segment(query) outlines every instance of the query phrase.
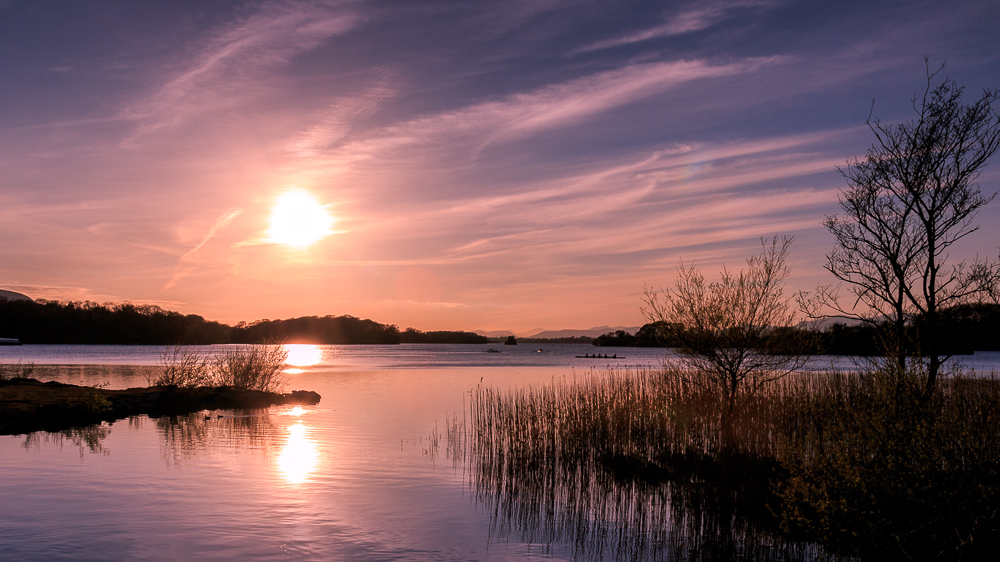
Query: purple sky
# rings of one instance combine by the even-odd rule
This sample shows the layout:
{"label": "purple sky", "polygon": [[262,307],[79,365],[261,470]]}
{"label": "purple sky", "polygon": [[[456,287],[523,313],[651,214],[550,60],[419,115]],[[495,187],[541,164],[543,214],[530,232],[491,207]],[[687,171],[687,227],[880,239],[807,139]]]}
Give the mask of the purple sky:
{"label": "purple sky", "polygon": [[[871,108],[886,122],[908,118],[910,96],[924,87],[924,54],[977,99],[984,87],[1000,87],[1000,2],[588,2],[531,0],[500,2],[144,1],[0,0],[0,287],[42,299],[146,302],[227,322],[306,315],[349,314],[421,329],[534,330],[641,324],[642,285],[668,285],[681,258],[713,275],[723,264],[737,269],[765,235],[794,234],[792,291],[831,280],[822,268],[833,239],[820,225],[844,183],[834,167],[865,152],[873,139],[863,124]],[[333,233],[302,249],[274,243],[267,236],[272,206],[289,189],[307,192],[334,217]],[[994,201],[977,216],[983,227],[953,257],[996,256],[1000,240],[1000,203]],[[993,161],[979,181],[990,194],[1000,188],[1000,162]]]}

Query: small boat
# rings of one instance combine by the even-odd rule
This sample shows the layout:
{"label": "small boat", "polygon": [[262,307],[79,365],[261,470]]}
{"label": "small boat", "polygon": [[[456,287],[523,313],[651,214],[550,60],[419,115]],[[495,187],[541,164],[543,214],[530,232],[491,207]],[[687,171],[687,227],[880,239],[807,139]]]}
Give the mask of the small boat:
{"label": "small boat", "polygon": [[17,346],[22,344],[19,339],[15,338],[0,338],[0,345]]}
{"label": "small boat", "polygon": [[492,348],[488,348],[484,350],[484,352],[489,353],[501,353],[502,351],[503,350]]}
{"label": "small boat", "polygon": [[588,355],[581,356],[577,355],[576,358],[584,358],[607,359],[624,359],[626,356],[617,356],[617,354],[611,355],[603,354],[605,355],[597,354],[592,355],[586,354]]}

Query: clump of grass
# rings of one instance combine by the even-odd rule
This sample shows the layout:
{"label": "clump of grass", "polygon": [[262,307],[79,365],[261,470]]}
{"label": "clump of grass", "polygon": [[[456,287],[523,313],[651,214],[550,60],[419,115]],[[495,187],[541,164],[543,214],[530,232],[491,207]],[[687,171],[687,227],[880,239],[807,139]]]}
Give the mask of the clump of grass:
{"label": "clump of grass", "polygon": [[36,368],[33,362],[23,363],[20,359],[18,362],[14,364],[0,364],[0,381],[5,380],[21,378],[21,379],[30,378]]}

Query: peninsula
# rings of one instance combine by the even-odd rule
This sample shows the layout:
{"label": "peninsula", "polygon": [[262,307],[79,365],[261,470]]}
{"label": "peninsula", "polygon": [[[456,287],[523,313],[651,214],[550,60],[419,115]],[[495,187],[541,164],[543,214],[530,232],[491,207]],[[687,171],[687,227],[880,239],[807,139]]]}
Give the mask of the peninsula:
{"label": "peninsula", "polygon": [[0,379],[0,435],[22,434],[40,430],[55,431],[113,421],[144,414],[153,417],[180,415],[206,410],[263,408],[274,405],[294,404],[309,405],[317,404],[321,398],[317,392],[298,390],[283,394],[253,390],[242,390],[229,387],[186,387],[170,386],[146,387],[112,390],[54,382],[42,382],[32,378]]}

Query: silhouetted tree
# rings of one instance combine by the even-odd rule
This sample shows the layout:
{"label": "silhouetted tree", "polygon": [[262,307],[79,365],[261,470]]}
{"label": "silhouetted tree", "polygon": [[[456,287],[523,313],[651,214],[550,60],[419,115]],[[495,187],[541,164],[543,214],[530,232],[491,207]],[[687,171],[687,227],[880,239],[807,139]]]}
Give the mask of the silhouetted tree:
{"label": "silhouetted tree", "polygon": [[[996,193],[984,195],[976,181],[987,161],[1000,147],[1000,118],[991,106],[1000,98],[1000,92],[986,90],[978,101],[968,105],[960,103],[964,89],[948,79],[933,87],[937,73],[928,71],[924,95],[911,99],[915,118],[890,126],[869,115],[866,122],[876,139],[863,160],[852,159],[840,171],[849,186],[839,197],[843,216],[829,216],[823,223],[836,239],[836,247],[829,253],[826,268],[840,281],[848,284],[855,301],[852,306],[841,306],[835,286],[822,287],[813,296],[803,295],[800,303],[812,316],[829,306],[839,315],[860,319],[872,324],[886,323],[890,328],[883,343],[886,355],[895,361],[900,373],[905,372],[907,356],[925,359],[927,369],[926,390],[932,391],[943,360],[948,359],[941,349],[940,311],[986,293],[996,282],[996,266],[986,263],[947,262],[952,245],[979,229],[974,220],[977,210],[991,201]],[[908,338],[908,326],[917,315],[922,319],[916,338]]]}
{"label": "silhouetted tree", "polygon": [[774,329],[793,325],[794,314],[784,293],[784,283],[790,273],[786,260],[793,237],[775,237],[769,242],[761,238],[762,252],[747,259],[747,269],[737,273],[724,268],[719,281],[708,283],[703,274],[692,266],[680,265],[673,289],[645,289],[645,306],[642,311],[649,321],[684,326],[679,330],[673,330],[681,363],[695,376],[694,380],[720,393],[726,401],[729,417],[735,408],[739,395],[756,392],[764,385],[802,367],[807,359],[805,355],[777,355],[768,353],[768,341]]}

